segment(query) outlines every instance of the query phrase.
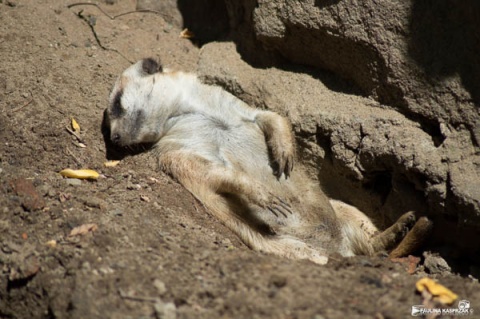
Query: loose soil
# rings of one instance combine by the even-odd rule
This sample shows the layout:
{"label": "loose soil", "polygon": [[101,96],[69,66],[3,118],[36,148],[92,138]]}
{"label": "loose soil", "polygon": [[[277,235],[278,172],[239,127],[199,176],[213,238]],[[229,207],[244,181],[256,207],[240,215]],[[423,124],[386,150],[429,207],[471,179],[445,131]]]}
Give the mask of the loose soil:
{"label": "loose soil", "polygon": [[[107,150],[101,130],[102,117],[110,89],[117,75],[133,61],[149,56],[159,59],[170,68],[195,71],[199,50],[191,41],[179,37],[181,30],[162,15],[151,13],[134,13],[111,19],[92,6],[83,5],[67,8],[67,0],[16,1],[0,0],[0,270],[0,318],[328,318],[410,318],[411,306],[421,304],[423,299],[415,290],[415,281],[426,275],[424,266],[415,267],[414,261],[393,262],[384,256],[344,258],[334,256],[327,266],[319,266],[307,261],[293,261],[252,251],[207,212],[182,186],[158,170],[154,159],[147,151],[125,157],[117,167],[106,168],[103,164],[107,159],[121,155]],[[445,271],[433,276],[480,311],[480,288],[477,281]],[[64,168],[87,168],[96,170],[103,175],[95,181],[65,179],[57,173]],[[98,4],[111,15],[135,10],[135,1],[107,1]],[[69,133],[71,117],[81,125],[80,140]],[[69,236],[73,228],[93,223],[82,235]]]}

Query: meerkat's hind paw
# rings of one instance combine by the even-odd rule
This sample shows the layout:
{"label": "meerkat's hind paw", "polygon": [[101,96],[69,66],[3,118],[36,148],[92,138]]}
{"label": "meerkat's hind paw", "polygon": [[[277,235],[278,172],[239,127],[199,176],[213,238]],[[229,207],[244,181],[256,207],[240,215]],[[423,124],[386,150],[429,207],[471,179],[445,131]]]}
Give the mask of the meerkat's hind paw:
{"label": "meerkat's hind paw", "polygon": [[279,217],[278,213],[277,212],[281,214],[286,218],[288,217],[287,213],[291,215],[293,214],[292,207],[291,209],[290,205],[279,197],[274,195],[272,195],[274,199],[273,200],[271,204],[267,206],[267,209],[271,212],[277,217]]}
{"label": "meerkat's hind paw", "polygon": [[285,217],[289,216],[286,214],[293,214],[293,211],[291,207],[287,202],[266,189],[266,186],[261,184],[257,184],[248,192],[244,194],[247,200],[252,204],[260,207],[264,209],[268,210],[277,217],[279,217],[279,213]]}
{"label": "meerkat's hind paw", "polygon": [[413,227],[403,239],[397,247],[390,253],[389,258],[397,258],[407,256],[413,253],[421,248],[423,244],[427,241],[432,231],[433,227],[433,222],[425,216],[420,218],[419,218]]}
{"label": "meerkat's hind paw", "polygon": [[285,201],[279,197],[277,196],[274,197],[278,200],[278,201],[277,205],[281,207],[288,212],[288,213],[293,214],[293,211],[290,205]]}
{"label": "meerkat's hind paw", "polygon": [[278,212],[286,218],[288,217],[287,213],[292,214],[294,214],[288,206],[281,203],[274,203],[274,204],[267,206],[267,209],[273,214],[277,217],[279,217]]}
{"label": "meerkat's hind paw", "polygon": [[390,250],[394,248],[398,243],[404,239],[404,238],[414,226],[417,221],[417,218],[415,212],[408,212],[403,215],[391,226],[382,232],[376,235],[372,239],[372,246],[375,252],[386,250]]}

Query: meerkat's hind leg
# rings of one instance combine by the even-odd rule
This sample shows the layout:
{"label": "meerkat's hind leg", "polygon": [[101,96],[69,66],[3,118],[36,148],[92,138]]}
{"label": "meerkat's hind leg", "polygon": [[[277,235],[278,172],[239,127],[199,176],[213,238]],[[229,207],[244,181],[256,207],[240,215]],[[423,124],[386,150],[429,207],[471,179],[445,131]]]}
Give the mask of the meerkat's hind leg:
{"label": "meerkat's hind leg", "polygon": [[288,235],[279,234],[265,222],[242,216],[238,212],[247,209],[242,206],[240,201],[230,199],[208,189],[202,189],[198,196],[209,212],[210,212],[241,238],[242,241],[253,250],[261,252],[294,259],[306,259],[318,264],[326,264],[328,260],[327,255],[319,250],[315,249],[299,239]]}
{"label": "meerkat's hind leg", "polygon": [[371,241],[374,252],[385,251],[389,251],[402,241],[403,239],[412,228],[417,220],[416,216],[414,212],[408,212],[403,215],[391,226],[382,232],[373,237],[372,237]]}
{"label": "meerkat's hind leg", "polygon": [[159,160],[162,169],[171,174],[176,178],[190,191],[195,195],[200,191],[200,188],[207,188],[219,194],[231,194],[235,196],[243,196],[247,202],[260,207],[269,211],[277,217],[281,214],[286,217],[293,213],[290,205],[280,198],[271,193],[263,185],[244,173],[210,161],[198,155],[185,151],[173,151],[161,155]]}
{"label": "meerkat's hind leg", "polygon": [[433,222],[426,217],[421,217],[415,224],[411,230],[407,234],[396,248],[390,253],[389,258],[395,258],[407,256],[413,253],[421,247],[429,236],[433,228]]}

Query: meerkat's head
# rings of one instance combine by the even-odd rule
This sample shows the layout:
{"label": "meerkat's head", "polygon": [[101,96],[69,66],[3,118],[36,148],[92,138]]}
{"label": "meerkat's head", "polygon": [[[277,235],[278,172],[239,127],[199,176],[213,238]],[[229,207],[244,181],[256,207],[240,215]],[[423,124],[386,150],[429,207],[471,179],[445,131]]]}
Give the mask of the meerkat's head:
{"label": "meerkat's head", "polygon": [[109,105],[105,112],[105,123],[109,129],[110,133],[110,140],[115,144],[119,146],[127,146],[142,143],[154,143],[159,139],[154,123],[151,118],[155,101],[151,101],[155,80],[155,74],[163,71],[161,65],[151,58],[147,58],[139,61],[128,68],[123,72],[117,80],[111,92],[109,100]]}

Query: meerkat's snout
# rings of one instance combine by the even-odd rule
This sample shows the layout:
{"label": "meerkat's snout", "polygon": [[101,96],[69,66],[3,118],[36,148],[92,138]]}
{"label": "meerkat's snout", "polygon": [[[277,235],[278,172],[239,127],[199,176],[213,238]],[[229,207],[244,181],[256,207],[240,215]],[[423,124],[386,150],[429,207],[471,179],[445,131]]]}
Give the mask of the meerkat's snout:
{"label": "meerkat's snout", "polygon": [[120,134],[116,133],[112,134],[111,133],[111,138],[110,138],[113,143],[117,145],[119,145],[121,140],[121,138]]}

